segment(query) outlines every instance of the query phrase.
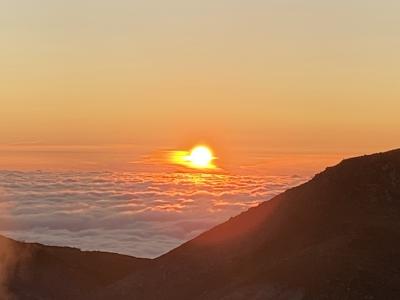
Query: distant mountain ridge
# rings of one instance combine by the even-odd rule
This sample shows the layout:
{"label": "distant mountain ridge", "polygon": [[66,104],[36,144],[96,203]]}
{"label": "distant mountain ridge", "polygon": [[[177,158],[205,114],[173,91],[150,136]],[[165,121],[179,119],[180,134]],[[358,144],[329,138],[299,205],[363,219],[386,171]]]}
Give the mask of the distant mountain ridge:
{"label": "distant mountain ridge", "polygon": [[[115,257],[120,264],[111,264],[102,258],[102,264],[88,272],[92,277],[97,272],[108,272],[108,268],[113,266],[117,274],[107,281],[85,286],[74,295],[55,292],[49,296],[27,298],[23,293],[30,285],[18,287],[18,281],[11,280],[12,290],[18,299],[257,299],[291,300],[312,299],[400,299],[400,149],[392,151],[348,159],[318,174],[308,182],[285,192],[237,216],[158,258],[151,260]],[[75,266],[79,270],[86,260],[82,258]],[[37,263],[38,270],[45,267]],[[80,254],[89,257],[95,254]],[[118,273],[119,267],[125,270]]]}

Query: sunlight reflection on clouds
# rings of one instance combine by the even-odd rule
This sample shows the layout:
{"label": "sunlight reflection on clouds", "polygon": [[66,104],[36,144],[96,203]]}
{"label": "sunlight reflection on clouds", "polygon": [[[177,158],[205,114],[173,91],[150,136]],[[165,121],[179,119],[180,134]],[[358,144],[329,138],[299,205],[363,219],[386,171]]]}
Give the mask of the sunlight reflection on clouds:
{"label": "sunlight reflection on clouds", "polygon": [[142,257],[155,257],[173,248],[217,224],[261,202],[269,199],[288,188],[303,182],[305,178],[294,176],[240,176],[212,174],[164,173],[165,174],[122,172],[40,172],[0,171],[0,179],[2,218],[0,225],[0,233],[21,240],[39,242],[54,245],[72,246],[84,249],[110,251]]}

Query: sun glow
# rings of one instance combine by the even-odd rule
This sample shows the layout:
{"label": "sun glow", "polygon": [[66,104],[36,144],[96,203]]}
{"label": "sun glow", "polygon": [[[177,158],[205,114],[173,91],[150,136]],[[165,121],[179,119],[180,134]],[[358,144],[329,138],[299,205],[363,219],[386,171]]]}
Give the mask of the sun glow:
{"label": "sun glow", "polygon": [[214,157],[211,151],[208,147],[204,146],[198,146],[193,149],[192,150],[190,154],[187,158],[193,165],[199,168],[204,168],[208,166],[212,161]]}
{"label": "sun glow", "polygon": [[173,163],[183,165],[187,167],[198,169],[214,169],[217,167],[212,163],[216,158],[213,153],[209,147],[202,145],[198,145],[193,148],[190,152],[186,151],[176,151],[172,152],[171,160]]}

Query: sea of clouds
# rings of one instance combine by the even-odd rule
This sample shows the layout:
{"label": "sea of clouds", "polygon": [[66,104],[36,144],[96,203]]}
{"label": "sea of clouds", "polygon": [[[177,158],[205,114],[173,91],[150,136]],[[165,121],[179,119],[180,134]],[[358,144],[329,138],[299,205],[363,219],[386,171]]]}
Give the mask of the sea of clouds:
{"label": "sea of clouds", "polygon": [[15,239],[52,245],[71,246],[87,250],[109,251],[141,257],[157,257],[212,227],[249,208],[269,199],[287,189],[304,182],[305,178],[297,176],[240,176],[212,174],[165,173],[101,172],[84,172],[0,171],[0,233]]}

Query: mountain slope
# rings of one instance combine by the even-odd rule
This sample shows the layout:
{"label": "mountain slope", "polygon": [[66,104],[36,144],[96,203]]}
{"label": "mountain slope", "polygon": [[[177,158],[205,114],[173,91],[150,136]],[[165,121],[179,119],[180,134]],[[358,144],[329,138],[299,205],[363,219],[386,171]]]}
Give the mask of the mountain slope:
{"label": "mountain slope", "polygon": [[216,227],[154,261],[148,268],[138,271],[102,292],[103,299],[201,299],[400,299],[400,149],[384,153],[349,159],[319,174],[307,183],[292,189]]}
{"label": "mountain slope", "polygon": [[0,236],[0,300],[13,299],[35,300],[44,299],[78,299],[87,293],[108,285],[126,276],[132,271],[146,266],[149,260],[130,257],[111,253],[82,251],[74,248],[45,246],[40,244],[18,242]]}

